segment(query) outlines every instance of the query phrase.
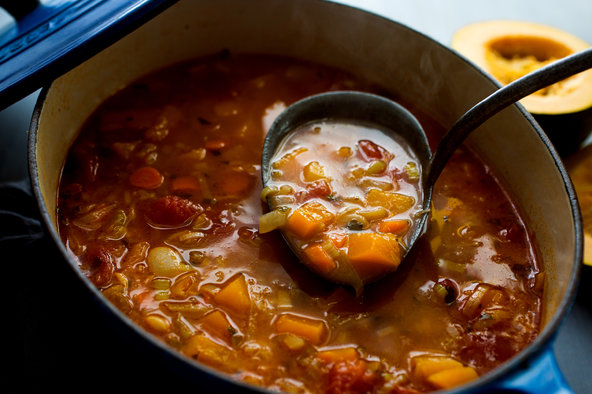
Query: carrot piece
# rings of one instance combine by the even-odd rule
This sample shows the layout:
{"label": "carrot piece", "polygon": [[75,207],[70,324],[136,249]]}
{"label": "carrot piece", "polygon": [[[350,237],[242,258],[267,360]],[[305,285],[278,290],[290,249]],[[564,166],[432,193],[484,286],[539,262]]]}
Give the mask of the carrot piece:
{"label": "carrot piece", "polygon": [[444,356],[433,356],[430,355],[426,356],[417,356],[412,359],[412,365],[415,376],[420,379],[427,379],[429,376],[444,370],[463,367],[462,363],[450,357]]}
{"label": "carrot piece", "polygon": [[251,304],[248,286],[245,277],[241,274],[231,281],[215,295],[214,300],[216,303],[231,310],[231,311],[241,315],[248,314]]}
{"label": "carrot piece", "polygon": [[391,233],[397,235],[404,235],[409,229],[410,225],[408,220],[390,220],[381,222],[379,226],[378,231],[384,233]]}
{"label": "carrot piece", "polygon": [[391,234],[365,233],[353,233],[348,236],[349,246],[347,256],[354,269],[362,280],[372,279],[390,271],[394,271],[401,262],[402,250],[395,236]]}
{"label": "carrot piece", "polygon": [[345,348],[339,348],[321,351],[317,355],[318,358],[327,363],[333,363],[343,361],[352,361],[358,359],[359,355],[356,349],[352,347],[347,347]]}
{"label": "carrot piece", "polygon": [[336,268],[336,264],[334,260],[324,249],[321,244],[316,244],[305,247],[303,251],[308,261],[323,274],[328,274]]}
{"label": "carrot piece", "polygon": [[245,192],[252,186],[254,182],[254,177],[244,172],[229,172],[222,175],[219,185],[220,187],[220,191],[225,195],[241,195]]}
{"label": "carrot piece", "polygon": [[220,338],[228,341],[231,337],[232,331],[235,330],[229,322],[225,315],[219,310],[214,310],[213,312],[209,313],[200,319],[200,322],[209,329],[210,333]]}
{"label": "carrot piece", "polygon": [[439,389],[449,389],[469,382],[478,378],[477,372],[471,367],[461,367],[457,368],[447,369],[431,375],[427,378],[427,381]]}
{"label": "carrot piece", "polygon": [[276,330],[279,333],[290,333],[301,337],[308,340],[311,344],[316,345],[320,344],[323,340],[325,335],[325,325],[323,321],[319,320],[302,317],[286,314],[282,314],[277,320],[275,324]]}
{"label": "carrot piece", "polygon": [[194,193],[199,191],[200,187],[199,180],[192,176],[183,176],[175,178],[171,181],[171,189],[172,193]]}
{"label": "carrot piece", "polygon": [[162,185],[164,178],[158,170],[154,168],[149,166],[145,166],[138,169],[130,176],[130,181],[131,185],[139,188],[148,189],[155,189]]}
{"label": "carrot piece", "polygon": [[331,212],[329,212],[322,204],[314,202],[316,203],[308,203],[295,210],[288,218],[286,225],[286,229],[292,232],[300,238],[306,239],[311,237],[318,232],[323,230],[327,224],[333,220],[334,216]]}
{"label": "carrot piece", "polygon": [[227,146],[227,142],[225,140],[219,139],[213,139],[215,140],[210,140],[206,141],[205,146],[206,149],[212,151],[219,151],[223,149]]}

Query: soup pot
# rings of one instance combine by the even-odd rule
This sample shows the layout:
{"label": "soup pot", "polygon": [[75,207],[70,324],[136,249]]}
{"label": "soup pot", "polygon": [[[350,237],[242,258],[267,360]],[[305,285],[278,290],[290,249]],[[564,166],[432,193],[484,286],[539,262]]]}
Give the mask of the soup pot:
{"label": "soup pot", "polygon": [[[427,37],[407,27],[376,15],[343,5],[317,0],[205,0],[199,1],[181,0],[135,31],[54,81],[40,96],[31,125],[29,155],[32,184],[45,223],[64,258],[89,290],[121,327],[122,331],[143,342],[144,347],[155,350],[174,368],[219,391],[260,390],[234,381],[229,377],[184,356],[155,339],[111,305],[82,273],[62,243],[57,228],[56,209],[58,182],[67,153],[81,126],[102,101],[139,77],[176,62],[222,51],[276,54],[289,56],[344,69],[378,84],[406,102],[412,103],[447,128],[467,109],[499,87],[495,81],[457,54]],[[551,353],[550,344],[574,298],[582,257],[583,239],[580,214],[572,185],[556,152],[540,128],[522,106],[514,105],[497,115],[473,133],[466,141],[497,176],[516,202],[535,242],[546,273],[541,333],[534,342],[510,360],[479,379],[458,389],[458,391],[516,389],[538,392],[569,391]]]}

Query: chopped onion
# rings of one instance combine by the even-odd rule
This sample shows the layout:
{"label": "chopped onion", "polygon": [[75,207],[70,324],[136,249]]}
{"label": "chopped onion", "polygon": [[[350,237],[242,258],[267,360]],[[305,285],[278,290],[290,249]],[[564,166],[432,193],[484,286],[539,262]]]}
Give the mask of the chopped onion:
{"label": "chopped onion", "polygon": [[189,270],[189,266],[185,263],[177,251],[169,247],[163,246],[152,248],[149,252],[146,260],[150,270],[155,274],[170,277],[180,274]]}

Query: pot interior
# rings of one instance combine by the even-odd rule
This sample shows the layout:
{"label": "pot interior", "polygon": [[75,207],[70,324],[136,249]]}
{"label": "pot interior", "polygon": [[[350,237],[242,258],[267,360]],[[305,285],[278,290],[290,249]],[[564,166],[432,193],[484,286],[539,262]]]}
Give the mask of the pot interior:
{"label": "pot interior", "polygon": [[[36,193],[54,237],[57,241],[56,198],[61,169],[70,146],[82,124],[102,101],[137,78],[173,63],[227,49],[233,52],[263,53],[285,55],[341,68],[381,85],[405,101],[413,103],[443,125],[450,126],[464,111],[496,89],[495,83],[453,52],[411,29],[380,17],[341,5],[315,0],[284,1],[260,0],[247,2],[236,0],[184,1],[178,3],[128,36],[56,80],[46,92],[33,125],[36,138],[32,147],[33,174]],[[573,290],[581,249],[573,191],[557,156],[523,109],[514,106],[501,112],[472,134],[468,142],[499,178],[520,208],[530,233],[536,242],[547,273],[542,333],[539,342],[549,337],[569,304]]]}

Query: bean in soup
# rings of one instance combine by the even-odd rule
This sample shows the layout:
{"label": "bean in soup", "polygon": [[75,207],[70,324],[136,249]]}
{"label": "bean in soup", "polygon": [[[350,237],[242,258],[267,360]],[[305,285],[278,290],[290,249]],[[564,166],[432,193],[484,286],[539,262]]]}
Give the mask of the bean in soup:
{"label": "bean in soup", "polygon": [[[266,211],[261,201],[260,157],[264,132],[280,109],[306,96],[335,89],[377,90],[338,70],[289,59],[260,55],[222,55],[178,64],[138,80],[103,103],[84,125],[67,158],[59,188],[58,217],[61,237],[81,269],[109,301],[140,326],[187,357],[229,374],[232,378],[274,390],[293,392],[359,393],[418,392],[455,387],[481,376],[518,353],[538,335],[541,310],[542,278],[533,244],[514,204],[487,167],[466,148],[457,151],[435,186],[429,231],[395,273],[365,287],[361,295],[320,278],[297,262],[276,231],[259,233],[259,219]],[[400,156],[370,132],[360,131],[361,135],[342,145],[351,151],[350,162],[365,173],[358,180],[356,167],[347,168],[368,205],[354,212],[347,223],[377,226],[392,220],[408,220],[414,208],[394,214],[388,202],[371,204],[370,192],[382,196],[400,192],[413,198],[413,182],[400,182],[400,191],[380,183],[392,180],[408,159],[396,162]],[[417,114],[430,134],[437,135],[442,130],[428,117]],[[333,164],[340,161],[341,143],[327,147]],[[309,165],[305,191],[318,190],[308,187],[321,172]],[[278,205],[296,197],[278,185]],[[374,222],[365,217],[383,208],[389,213]],[[348,196],[332,183],[329,195]],[[324,155],[316,161],[329,173]],[[383,164],[373,154],[380,151]],[[295,183],[294,193],[304,186]]]}

